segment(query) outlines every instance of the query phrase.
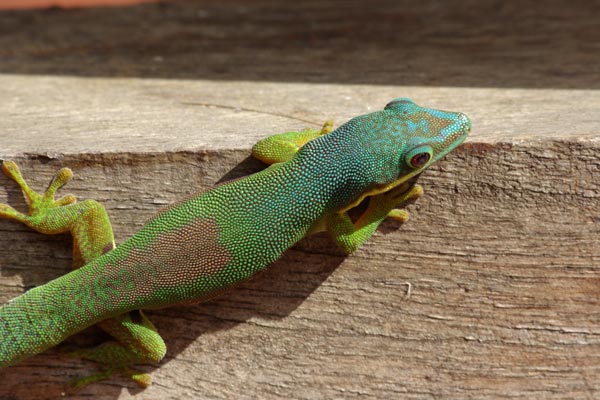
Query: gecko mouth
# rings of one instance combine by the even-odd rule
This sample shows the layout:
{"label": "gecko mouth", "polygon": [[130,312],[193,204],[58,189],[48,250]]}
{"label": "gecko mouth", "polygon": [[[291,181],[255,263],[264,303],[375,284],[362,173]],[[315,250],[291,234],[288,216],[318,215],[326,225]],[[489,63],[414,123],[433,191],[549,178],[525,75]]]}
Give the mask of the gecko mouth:
{"label": "gecko mouth", "polygon": [[383,185],[374,187],[373,189],[369,191],[364,193],[360,196],[354,201],[339,211],[337,212],[341,213],[346,212],[351,209],[359,205],[366,198],[375,195],[387,192],[398,187],[402,188],[400,194],[404,194],[413,188],[415,184],[422,172],[422,171],[417,173],[409,178],[401,182],[397,181],[391,184]]}

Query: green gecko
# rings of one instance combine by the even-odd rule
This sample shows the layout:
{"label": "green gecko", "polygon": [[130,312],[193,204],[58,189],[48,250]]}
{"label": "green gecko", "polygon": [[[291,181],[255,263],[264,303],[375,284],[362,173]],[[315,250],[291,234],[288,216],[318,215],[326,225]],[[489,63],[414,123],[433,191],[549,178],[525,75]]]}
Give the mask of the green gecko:
{"label": "green gecko", "polygon": [[[74,381],[72,388],[78,388],[120,372],[144,387],[151,383],[150,375],[131,369],[131,364],[158,362],[166,355],[166,345],[142,310],[203,302],[246,280],[279,258],[284,251],[309,234],[321,231],[327,231],[344,251],[352,253],[371,237],[386,216],[405,221],[409,213],[398,208],[420,197],[424,190],[413,182],[423,170],[458,146],[468,135],[472,124],[464,114],[420,107],[409,99],[399,98],[390,102],[383,110],[356,117],[334,130],[330,121],[321,129],[282,133],[262,140],[253,147],[253,155],[271,166],[264,170],[241,179],[226,182],[162,209],[137,233],[117,247],[107,213],[101,204],[92,200],[77,202],[72,194],[55,200],[55,192],[72,178],[71,169],[62,168],[42,195],[28,187],[14,162],[5,161],[1,167],[21,187],[29,204],[29,215],[23,214],[4,204],[0,205],[0,217],[16,220],[42,233],[51,234],[70,232],[74,238],[73,271],[16,297],[0,308],[0,367],[7,367],[58,344],[71,335],[96,323],[114,339],[95,348],[74,350],[72,355],[98,362],[102,366],[99,373]],[[368,197],[368,204],[360,217],[354,222],[347,212]]]}

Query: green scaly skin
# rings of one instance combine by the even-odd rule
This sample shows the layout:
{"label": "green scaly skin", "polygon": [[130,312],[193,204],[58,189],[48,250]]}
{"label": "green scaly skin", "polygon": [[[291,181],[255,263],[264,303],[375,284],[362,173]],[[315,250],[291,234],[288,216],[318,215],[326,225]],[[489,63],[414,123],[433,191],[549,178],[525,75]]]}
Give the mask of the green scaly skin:
{"label": "green scaly skin", "polygon": [[[29,215],[22,214],[7,205],[0,205],[0,217],[17,220],[45,234],[71,232],[74,238],[74,271],[17,297],[0,308],[0,367],[6,367],[58,344],[69,336],[97,323],[115,339],[95,348],[76,350],[71,354],[101,363],[102,369],[98,374],[73,382],[75,389],[118,373],[129,376],[142,386],[150,385],[150,377],[130,368],[130,364],[161,361],[166,351],[165,344],[152,324],[140,310],[205,301],[249,278],[279,258],[283,252],[308,234],[325,230],[350,254],[363,244],[387,216],[405,221],[409,214],[399,208],[422,195],[422,187],[413,184],[414,178],[430,165],[451,151],[466,138],[471,126],[466,115],[420,107],[408,99],[396,99],[380,111],[354,118],[335,130],[329,121],[322,129],[283,133],[266,138],[255,145],[252,154],[272,166],[253,175],[221,185],[163,209],[136,234],[116,248],[110,222],[103,207],[92,199],[77,203],[72,195],[54,201],[54,193],[73,176],[69,169],[61,169],[44,194],[39,195],[28,187],[15,164],[5,161],[2,170],[20,185],[30,205]],[[369,204],[355,223],[346,213],[368,196]]]}

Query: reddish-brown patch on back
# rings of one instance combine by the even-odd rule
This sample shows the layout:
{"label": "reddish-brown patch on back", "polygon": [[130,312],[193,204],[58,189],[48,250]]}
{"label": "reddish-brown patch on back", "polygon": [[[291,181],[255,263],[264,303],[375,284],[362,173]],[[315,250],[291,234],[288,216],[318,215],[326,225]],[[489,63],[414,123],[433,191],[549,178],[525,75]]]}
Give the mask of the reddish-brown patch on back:
{"label": "reddish-brown patch on back", "polygon": [[[124,268],[134,272],[131,277],[135,284],[135,290],[125,295],[131,298],[132,303],[151,294],[158,289],[170,289],[175,292],[185,285],[195,281],[199,278],[217,273],[227,266],[231,258],[228,251],[219,244],[218,226],[212,219],[197,219],[186,225],[169,232],[158,234],[150,245],[142,248],[132,250],[116,268]],[[201,294],[203,288],[197,287]]]}

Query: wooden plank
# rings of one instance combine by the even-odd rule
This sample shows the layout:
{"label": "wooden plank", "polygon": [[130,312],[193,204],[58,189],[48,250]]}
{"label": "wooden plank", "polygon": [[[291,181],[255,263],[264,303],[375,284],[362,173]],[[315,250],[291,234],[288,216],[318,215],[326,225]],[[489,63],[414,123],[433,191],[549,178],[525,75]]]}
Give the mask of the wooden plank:
{"label": "wooden plank", "polygon": [[144,77],[174,79],[241,80],[281,82],[367,84],[426,86],[529,88],[600,89],[600,31],[597,27],[600,10],[600,2],[579,0],[572,3],[556,0],[533,3],[462,0],[447,2],[424,0],[417,2],[406,0],[339,1],[331,0],[307,1],[282,4],[279,0],[199,0],[163,2],[136,7],[71,10],[0,12],[0,73],[123,77]]}
{"label": "wooden plank", "polygon": [[[80,395],[103,399],[248,398],[465,398],[492,399],[517,397],[586,399],[600,396],[600,303],[600,188],[597,179],[600,167],[600,137],[594,112],[600,107],[600,91],[466,89],[352,85],[39,77],[2,75],[0,109],[0,157],[17,160],[34,187],[42,189],[59,166],[70,165],[77,175],[68,190],[80,197],[103,201],[113,219],[118,242],[133,233],[158,207],[222,180],[259,170],[261,164],[247,159],[252,142],[268,134],[310,125],[332,117],[339,121],[380,107],[396,96],[408,96],[425,105],[463,111],[473,118],[474,131],[466,144],[421,177],[427,195],[413,208],[412,219],[400,228],[390,222],[356,254],[345,258],[326,236],[311,237],[292,249],[266,273],[221,298],[203,305],[150,312],[170,350],[161,366],[145,366],[157,384],[143,392],[121,378],[88,387]],[[1,302],[69,270],[69,247],[67,238],[44,237],[8,221],[0,221],[0,298]],[[66,381],[94,370],[93,365],[68,358],[53,350],[0,372],[0,398],[35,399],[59,397]],[[3,177],[0,181],[0,201],[25,208],[16,186]],[[75,343],[98,342],[97,333],[76,337]]]}
{"label": "wooden plank", "polygon": [[[466,144],[421,177],[427,194],[412,209],[412,219],[400,228],[390,222],[356,254],[345,258],[326,236],[312,237],[292,249],[267,272],[220,299],[196,307],[176,308],[149,313],[168,343],[168,357],[160,366],[145,366],[157,383],[143,392],[121,378],[91,386],[74,398],[124,399],[239,398],[314,398],[499,399],[510,398],[589,399],[600,397],[600,323],[597,311],[600,299],[600,123],[598,3],[547,1],[541,5],[463,0],[456,2],[377,0],[370,2],[305,1],[284,8],[279,1],[204,0],[115,9],[59,10],[0,12],[0,157],[17,160],[34,187],[42,189],[59,166],[70,165],[77,175],[67,189],[81,198],[95,198],[105,203],[113,220],[118,242],[133,234],[157,208],[213,183],[257,171],[262,165],[247,158],[251,144],[270,133],[316,125],[331,117],[338,122],[380,107],[394,97],[407,96],[424,105],[462,111],[471,116],[475,130]],[[69,239],[43,236],[6,221],[0,221],[0,302],[69,271]],[[0,372],[1,399],[54,399],[60,396],[65,382],[95,370],[91,364],[69,359],[53,350]],[[10,181],[0,177],[0,201],[26,209],[20,194]],[[72,343],[89,345],[102,339],[95,330],[73,338]]]}
{"label": "wooden plank", "polygon": [[248,150],[257,140],[272,132],[320,126],[325,120],[334,118],[339,124],[354,116],[382,108],[389,100],[398,97],[409,97],[430,107],[461,110],[470,116],[476,129],[474,138],[483,143],[497,144],[502,142],[566,140],[597,140],[599,136],[597,114],[600,91],[541,89],[430,88],[426,87],[246,82],[194,81],[131,79],[40,77],[17,75],[0,75],[3,101],[0,106],[3,123],[0,139],[4,156],[14,156],[25,153],[62,154],[137,152],[194,151]]}

